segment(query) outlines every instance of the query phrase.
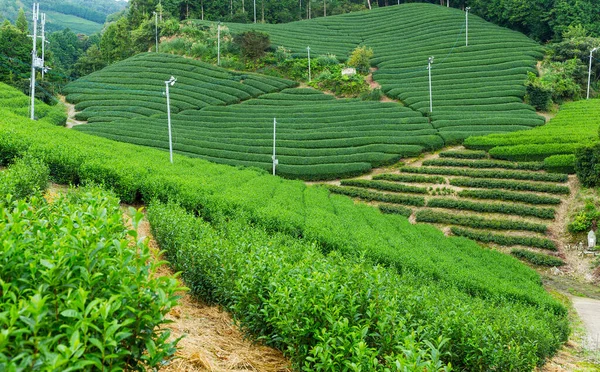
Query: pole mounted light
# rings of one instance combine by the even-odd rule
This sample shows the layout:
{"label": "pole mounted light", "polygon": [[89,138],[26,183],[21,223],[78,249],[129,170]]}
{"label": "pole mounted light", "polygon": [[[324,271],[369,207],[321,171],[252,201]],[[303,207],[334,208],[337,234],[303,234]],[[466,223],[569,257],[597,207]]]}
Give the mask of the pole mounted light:
{"label": "pole mounted light", "polygon": [[276,118],[274,118],[273,125],[273,149],[272,162],[273,160],[272,170],[274,177],[276,174],[276,167],[279,163],[277,158],[276,157],[276,127],[277,121],[276,123]]}
{"label": "pole mounted light", "polygon": [[158,14],[155,10],[153,13],[154,14],[155,22],[155,51],[158,52]]}
{"label": "pole mounted light", "polygon": [[466,12],[465,26],[466,32],[466,46],[468,46],[468,20],[469,12],[471,9],[471,7],[467,7],[465,8]]}
{"label": "pole mounted light", "polygon": [[590,95],[591,76],[592,61],[593,57],[593,53],[598,50],[598,48],[594,48],[590,51],[589,64],[588,78],[587,93],[587,98],[585,99],[589,99]]}
{"label": "pole mounted light", "polygon": [[431,72],[432,66],[434,59],[433,55],[432,57],[429,57],[428,67],[429,77],[429,94],[430,112],[431,114],[433,110],[432,101],[432,81]]}
{"label": "pole mounted light", "polygon": [[308,55],[308,79],[310,83],[311,81],[311,65],[310,52],[310,48],[308,45],[307,49]]}
{"label": "pole mounted light", "polygon": [[174,86],[177,80],[174,76],[170,76],[172,77],[167,81],[165,81],[166,91],[167,106],[168,122],[168,130],[169,146],[170,158],[170,162],[173,163],[173,152],[172,141],[171,120],[170,103],[169,88],[170,86]]}

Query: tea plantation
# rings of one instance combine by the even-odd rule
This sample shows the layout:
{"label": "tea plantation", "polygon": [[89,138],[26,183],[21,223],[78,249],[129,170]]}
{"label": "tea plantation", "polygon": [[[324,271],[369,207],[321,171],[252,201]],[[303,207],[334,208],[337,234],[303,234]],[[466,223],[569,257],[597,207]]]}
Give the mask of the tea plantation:
{"label": "tea plantation", "polygon": [[594,141],[598,139],[598,130],[600,126],[600,100],[595,99],[567,103],[561,106],[559,113],[546,125],[527,132],[521,131],[509,134],[496,134],[487,136],[470,138],[465,141],[465,146],[469,148],[489,150],[490,155],[495,158],[516,161],[544,161],[547,169],[573,173],[573,168],[575,159],[574,154],[576,148]]}
{"label": "tea plantation", "polygon": [[[208,107],[202,110],[186,110],[173,117],[174,151],[194,157],[199,157],[218,163],[259,167],[268,170],[272,170],[273,118],[277,117],[277,157],[280,164],[277,169],[277,174],[292,178],[319,179],[356,175],[367,172],[373,167],[397,162],[401,157],[415,156],[426,150],[433,150],[443,146],[443,141],[425,118],[413,111],[393,103],[368,102],[355,99],[339,100],[312,89],[296,89],[266,95],[237,105]],[[168,149],[168,136],[165,126],[166,116],[143,118],[115,123],[98,123],[76,127],[81,131],[117,140],[164,149]]]}
{"label": "tea plantation", "polygon": [[[544,123],[544,119],[536,114],[532,108],[522,102],[525,91],[524,83],[527,71],[534,71],[536,60],[542,56],[541,47],[523,35],[488,23],[473,15],[469,16],[469,47],[465,46],[465,14],[461,10],[420,3],[411,3],[392,7],[376,8],[371,11],[359,12],[280,25],[260,25],[226,24],[232,32],[256,29],[267,32],[275,46],[282,46],[305,58],[307,45],[311,47],[311,56],[333,54],[344,60],[357,45],[372,47],[375,54],[372,63],[378,69],[373,76],[388,96],[402,100],[407,106],[424,114],[429,111],[429,100],[427,63],[430,56],[435,56],[432,72],[433,86],[433,106],[432,123],[447,143],[459,141],[477,132],[483,134],[527,129]],[[205,25],[209,23],[196,21]]]}
{"label": "tea plantation", "polygon": [[[458,370],[531,370],[555,353],[568,336],[567,310],[544,290],[537,274],[510,256],[483,248],[464,238],[447,237],[430,225],[412,226],[405,217],[382,214],[371,206],[357,205],[347,197],[331,194],[326,188],[278,178],[256,169],[242,169],[177,155],[173,165],[163,151],[110,140],[63,128],[48,120],[31,121],[9,110],[0,102],[0,163],[6,165],[27,157],[47,166],[53,182],[77,185],[92,182],[110,187],[125,202],[153,202],[150,206],[151,227],[169,258],[193,292],[234,312],[242,327],[289,356],[296,370],[341,370],[348,362],[365,370],[441,370],[450,363]],[[0,341],[0,364],[14,359],[18,354]],[[414,177],[440,177],[415,173]],[[91,341],[99,350],[104,344]]]}

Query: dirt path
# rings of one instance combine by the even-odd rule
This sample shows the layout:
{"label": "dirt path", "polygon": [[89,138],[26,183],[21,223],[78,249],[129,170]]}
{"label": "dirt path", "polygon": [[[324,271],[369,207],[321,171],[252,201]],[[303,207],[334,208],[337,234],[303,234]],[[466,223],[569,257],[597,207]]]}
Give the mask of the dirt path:
{"label": "dirt path", "polygon": [[85,121],[81,121],[75,120],[76,111],[75,109],[75,105],[71,104],[72,103],[67,102],[65,96],[59,96],[60,101],[64,104],[67,109],[67,118],[66,127],[69,128],[73,128],[74,126],[86,124],[88,123]]}
{"label": "dirt path", "polygon": [[582,345],[585,349],[592,350],[600,350],[600,300],[578,297],[573,297],[571,298],[574,308],[575,308],[585,327],[587,336]]}
{"label": "dirt path", "polygon": [[[266,372],[283,372],[292,371],[288,368],[289,363],[280,351],[261,345],[255,344],[248,340],[234,323],[230,315],[215,306],[208,306],[194,299],[189,294],[185,294],[180,300],[178,306],[172,309],[166,317],[174,322],[165,327],[171,329],[172,339],[184,336],[178,345],[177,358],[171,364],[160,369],[161,372],[190,372],[194,371],[237,372],[257,371]],[[152,237],[148,220],[143,220],[138,229],[139,236],[148,238],[150,247],[156,255],[159,251],[158,245]],[[168,266],[163,266],[157,275],[170,276],[174,274]],[[156,259],[162,260],[161,256]]]}
{"label": "dirt path", "polygon": [[[368,83],[371,90],[380,89],[381,89],[381,85],[373,79],[373,72],[378,70],[374,67],[370,69],[370,72],[365,79],[367,83]],[[382,94],[380,101],[383,102],[394,102],[399,103],[399,101],[398,100],[394,100]]]}

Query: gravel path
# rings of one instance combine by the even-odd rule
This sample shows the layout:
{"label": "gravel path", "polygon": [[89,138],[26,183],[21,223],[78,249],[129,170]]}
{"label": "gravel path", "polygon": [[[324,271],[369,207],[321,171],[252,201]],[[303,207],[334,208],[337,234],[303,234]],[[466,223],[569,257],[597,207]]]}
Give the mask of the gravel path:
{"label": "gravel path", "polygon": [[574,306],[579,316],[584,323],[587,334],[587,338],[584,342],[584,348],[592,350],[600,350],[600,300],[578,297],[572,297],[573,306]]}

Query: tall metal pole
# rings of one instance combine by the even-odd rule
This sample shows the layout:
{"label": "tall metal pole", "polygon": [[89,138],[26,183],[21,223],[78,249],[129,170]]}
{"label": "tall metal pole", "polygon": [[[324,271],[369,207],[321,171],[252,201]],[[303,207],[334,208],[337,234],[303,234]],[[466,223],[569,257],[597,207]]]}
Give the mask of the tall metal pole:
{"label": "tall metal pole", "polygon": [[257,21],[256,16],[256,0],[254,0],[254,23],[256,24]]}
{"label": "tall metal pole", "polygon": [[219,22],[218,25],[217,35],[218,39],[218,58],[217,63],[219,67],[220,65],[220,36],[221,26],[221,22]]}
{"label": "tall metal pole", "polygon": [[46,14],[42,12],[41,17],[41,22],[42,42],[42,65],[41,74],[42,80],[44,80],[45,70],[46,70],[45,65],[45,45],[46,41],[45,36],[45,32]]}
{"label": "tall metal pole", "polygon": [[272,158],[273,162],[272,169],[273,175],[276,175],[276,167],[278,164],[278,160],[276,157],[276,127],[277,121],[276,123],[276,118],[274,118],[273,125],[273,153]]}
{"label": "tall metal pole", "polygon": [[155,18],[155,49],[158,54],[159,49],[158,48],[158,13],[156,12],[154,12]]}
{"label": "tall metal pole", "polygon": [[432,84],[431,69],[434,58],[433,56],[429,58],[428,70],[429,74],[429,94],[430,112],[431,114],[433,110],[432,101]]}
{"label": "tall metal pole", "polygon": [[466,46],[468,46],[468,18],[470,7],[466,7],[466,21],[465,19],[466,27]]}
{"label": "tall metal pole", "polygon": [[592,65],[593,53],[599,48],[595,48],[590,51],[589,64],[588,80],[587,91],[587,98],[585,99],[589,99],[590,95],[591,76],[591,71]]}
{"label": "tall metal pole", "polygon": [[175,84],[176,80],[173,76],[167,81],[165,81],[166,89],[167,108],[168,118],[168,130],[169,146],[170,158],[170,162],[173,163],[173,152],[172,141],[171,120],[170,103],[169,88],[170,84],[172,86]]}
{"label": "tall metal pole", "polygon": [[31,98],[30,109],[30,119],[35,121],[35,87],[36,69],[35,71],[37,60],[37,24],[39,12],[39,4],[34,3],[33,6],[33,37],[32,60],[32,68],[31,72],[30,89]]}
{"label": "tall metal pole", "polygon": [[308,53],[308,77],[310,83],[311,81],[311,65],[310,52],[310,48],[308,45],[307,49]]}

